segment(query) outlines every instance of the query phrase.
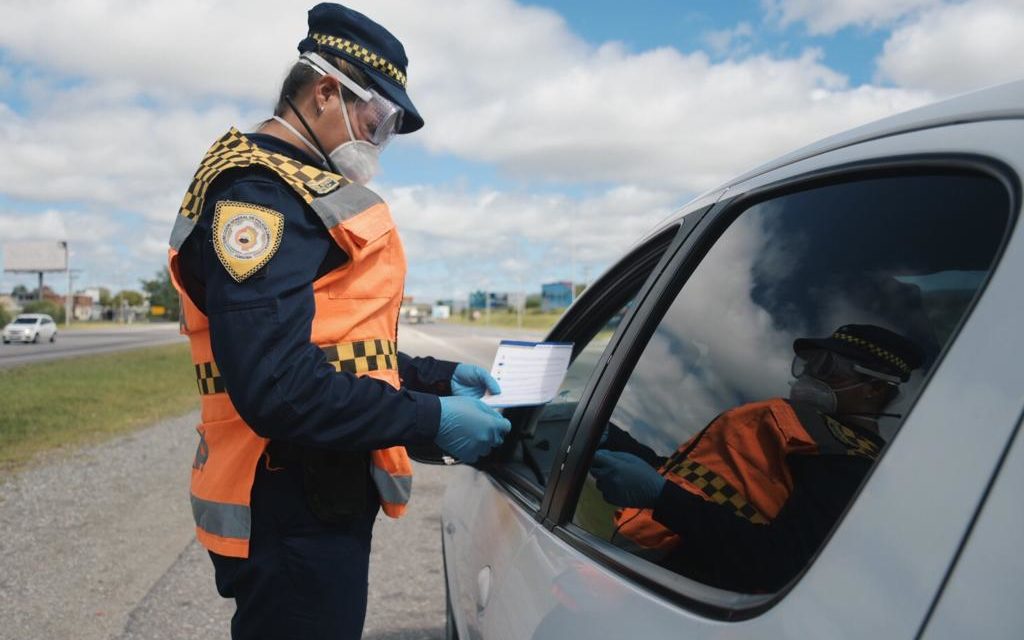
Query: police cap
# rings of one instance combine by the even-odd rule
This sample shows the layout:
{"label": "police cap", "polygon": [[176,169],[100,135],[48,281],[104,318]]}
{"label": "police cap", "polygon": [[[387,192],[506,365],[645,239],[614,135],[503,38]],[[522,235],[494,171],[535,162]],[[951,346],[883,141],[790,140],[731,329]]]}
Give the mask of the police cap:
{"label": "police cap", "polygon": [[870,369],[899,377],[904,382],[908,380],[912,371],[921,367],[925,356],[922,351],[914,342],[899,334],[879,326],[850,324],[839,327],[832,335],[826,338],[801,338],[794,341],[793,349],[799,356],[811,349],[823,349],[837,353]]}
{"label": "police cap", "polygon": [[351,63],[367,74],[378,92],[404,109],[405,113],[399,133],[410,133],[422,127],[424,122],[406,92],[408,60],[403,46],[399,40],[386,29],[363,14],[336,3],[320,3],[308,11],[308,35],[297,45],[300,53],[311,51],[337,56]]}

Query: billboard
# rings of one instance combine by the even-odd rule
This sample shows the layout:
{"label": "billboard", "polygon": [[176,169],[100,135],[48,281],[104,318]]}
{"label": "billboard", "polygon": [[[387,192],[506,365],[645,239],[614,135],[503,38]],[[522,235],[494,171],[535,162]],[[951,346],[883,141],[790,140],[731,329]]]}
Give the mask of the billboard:
{"label": "billboard", "polygon": [[49,241],[27,242],[15,242],[5,243],[3,247],[3,271],[18,272],[32,272],[65,271],[67,267],[67,253],[65,241]]}

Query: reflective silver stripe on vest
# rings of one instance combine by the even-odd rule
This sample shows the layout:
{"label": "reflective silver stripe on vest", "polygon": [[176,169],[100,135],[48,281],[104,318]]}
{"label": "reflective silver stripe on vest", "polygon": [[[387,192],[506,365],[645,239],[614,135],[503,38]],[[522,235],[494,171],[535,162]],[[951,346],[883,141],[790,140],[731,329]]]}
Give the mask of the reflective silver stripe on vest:
{"label": "reflective silver stripe on vest", "polygon": [[178,215],[173,226],[169,242],[170,246],[176,251],[179,251],[184,242],[195,228],[195,220]]}
{"label": "reflective silver stripe on vest", "polygon": [[394,504],[407,504],[410,498],[412,489],[413,476],[398,476],[389,474],[386,470],[380,468],[375,465],[371,464],[371,475],[375,485],[383,501]]}
{"label": "reflective silver stripe on vest", "polygon": [[197,526],[204,531],[221,537],[248,540],[250,536],[251,519],[250,518],[250,508],[244,505],[222,503],[200,499],[192,494],[191,503],[194,519]]}
{"label": "reflective silver stripe on vest", "polygon": [[350,183],[325,196],[315,198],[310,205],[317,213],[327,229],[333,228],[340,223],[353,217],[375,205],[383,203],[382,199],[373,191],[362,185],[354,183]]}

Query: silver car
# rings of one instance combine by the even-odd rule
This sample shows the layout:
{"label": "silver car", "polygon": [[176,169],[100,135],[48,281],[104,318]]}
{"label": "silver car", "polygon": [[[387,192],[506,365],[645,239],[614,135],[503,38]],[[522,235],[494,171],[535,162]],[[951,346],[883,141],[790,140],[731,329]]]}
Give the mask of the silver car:
{"label": "silver car", "polygon": [[[541,408],[506,410],[514,429],[504,446],[478,465],[455,468],[444,500],[442,534],[449,614],[448,637],[500,639],[629,638],[1024,638],[1024,517],[1019,494],[1024,487],[1024,438],[1018,438],[1024,407],[1024,287],[1024,229],[1017,228],[1024,171],[1024,82],[1017,82],[908,112],[823,141],[750,172],[688,204],[642,241],[588,289],[553,329],[548,339],[575,343],[573,361],[557,399]],[[914,340],[926,356],[877,425],[883,442],[879,454],[813,552],[790,572],[781,587],[755,588],[681,570],[624,533],[622,515],[595,487],[591,462],[611,425],[660,456],[668,456],[724,411],[755,401],[787,396],[795,337],[824,335],[849,322],[886,326]],[[710,539],[698,553],[710,570],[750,557],[749,551]],[[784,540],[771,554],[789,553]]]}
{"label": "silver car", "polygon": [[57,335],[57,327],[52,317],[46,314],[39,314],[32,313],[18,315],[15,319],[4,327],[2,331],[2,340],[4,344],[12,342],[30,342],[34,343],[42,341],[55,342]]}

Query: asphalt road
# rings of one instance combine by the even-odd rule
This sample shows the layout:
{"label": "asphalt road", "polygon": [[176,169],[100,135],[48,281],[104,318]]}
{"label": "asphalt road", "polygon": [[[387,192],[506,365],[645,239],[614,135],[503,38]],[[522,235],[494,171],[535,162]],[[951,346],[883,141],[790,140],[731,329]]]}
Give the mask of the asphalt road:
{"label": "asphalt road", "polygon": [[185,338],[178,334],[178,327],[176,323],[159,324],[107,329],[58,330],[55,343],[44,342],[36,344],[26,343],[0,344],[0,369],[29,363],[60,359],[68,357],[131,349],[183,341]]}
{"label": "asphalt road", "polygon": [[[194,413],[85,450],[50,454],[26,471],[0,481],[0,639],[153,640],[185,638],[199,640],[228,638],[233,602],[221,599],[214,590],[211,564],[194,540],[187,491],[190,462],[195,449]],[[440,503],[449,469],[417,465],[412,502],[406,516],[398,521],[380,517],[375,526],[365,638],[396,640],[444,637],[444,604],[439,525]],[[488,365],[500,337],[531,337],[529,333],[447,325],[401,326],[400,341],[402,351]]]}

